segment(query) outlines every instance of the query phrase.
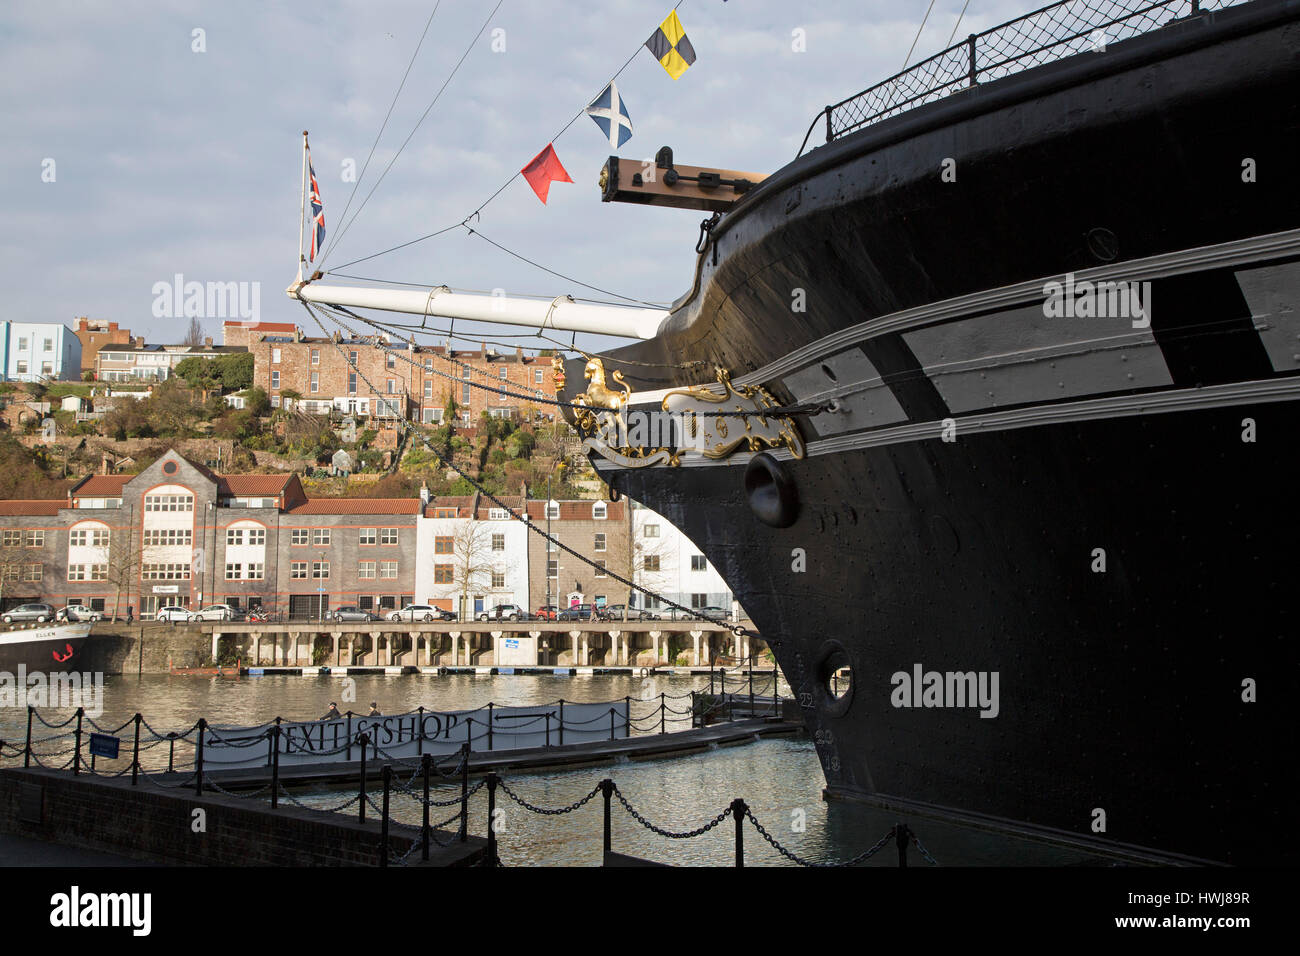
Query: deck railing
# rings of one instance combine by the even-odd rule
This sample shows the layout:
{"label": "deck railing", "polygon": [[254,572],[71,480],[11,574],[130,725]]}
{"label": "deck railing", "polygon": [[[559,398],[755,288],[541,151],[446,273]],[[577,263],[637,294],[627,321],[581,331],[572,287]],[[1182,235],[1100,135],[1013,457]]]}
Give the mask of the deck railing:
{"label": "deck railing", "polygon": [[1063,0],[974,35],[847,99],[825,107],[812,122],[798,153],[802,155],[818,122],[824,123],[826,143],[859,129],[974,86],[1078,54],[1104,51],[1105,46],[1153,31],[1174,22],[1247,1],[1234,0]]}

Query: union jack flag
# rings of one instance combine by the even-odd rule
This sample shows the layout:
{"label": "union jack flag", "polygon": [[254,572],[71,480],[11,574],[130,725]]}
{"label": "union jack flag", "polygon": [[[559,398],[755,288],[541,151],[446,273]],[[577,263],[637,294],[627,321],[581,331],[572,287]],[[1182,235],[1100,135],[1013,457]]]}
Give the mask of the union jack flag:
{"label": "union jack flag", "polygon": [[318,253],[326,233],[323,215],[323,203],[321,199],[318,182],[308,153],[308,159],[310,186],[310,198],[313,228],[311,234],[309,261],[314,262],[314,258]]}

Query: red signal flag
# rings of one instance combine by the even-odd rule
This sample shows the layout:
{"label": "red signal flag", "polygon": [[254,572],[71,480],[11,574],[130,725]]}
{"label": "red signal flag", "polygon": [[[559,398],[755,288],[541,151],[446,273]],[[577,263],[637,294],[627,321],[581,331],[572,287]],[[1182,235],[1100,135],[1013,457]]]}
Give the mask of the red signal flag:
{"label": "red signal flag", "polygon": [[549,144],[520,171],[541,201],[546,204],[551,182],[573,182],[561,163],[553,148],[553,144]]}

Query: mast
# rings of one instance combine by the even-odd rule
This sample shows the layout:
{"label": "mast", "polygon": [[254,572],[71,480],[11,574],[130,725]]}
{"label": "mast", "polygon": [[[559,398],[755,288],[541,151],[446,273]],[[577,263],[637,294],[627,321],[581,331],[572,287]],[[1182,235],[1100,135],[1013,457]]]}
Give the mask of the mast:
{"label": "mast", "polygon": [[303,269],[305,262],[303,244],[306,198],[307,151],[308,147],[308,131],[303,130],[302,178],[302,200],[298,230],[299,248],[298,281],[303,282]]}
{"label": "mast", "polygon": [[575,301],[571,296],[558,296],[552,301],[474,293],[456,293],[443,286],[424,289],[397,289],[319,285],[299,279],[285,291],[292,298],[320,304],[531,327],[644,339],[654,338],[669,312],[661,309],[617,306]]}

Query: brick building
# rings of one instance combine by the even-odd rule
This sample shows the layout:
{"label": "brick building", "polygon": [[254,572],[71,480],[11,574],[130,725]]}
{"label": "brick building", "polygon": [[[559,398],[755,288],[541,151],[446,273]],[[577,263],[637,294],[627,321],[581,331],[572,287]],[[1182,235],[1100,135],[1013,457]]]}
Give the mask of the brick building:
{"label": "brick building", "polygon": [[[528,500],[528,518],[541,529],[547,530],[549,513],[549,533],[562,544],[594,560],[605,569],[629,578],[632,562],[629,510],[626,499],[618,502],[583,500]],[[628,602],[628,588],[535,534],[529,534],[529,585],[531,610],[548,603],[562,608],[576,603],[621,604]]]}
{"label": "brick building", "polygon": [[248,348],[266,335],[286,336],[293,337],[297,327],[292,323],[282,323],[245,320],[227,320],[222,326],[222,344],[228,346]]}
{"label": "brick building", "polygon": [[[385,349],[367,340],[305,336],[298,329],[292,334],[263,335],[247,346],[254,356],[254,384],[266,390],[273,407],[280,407],[286,393],[307,412],[326,413],[333,409],[346,414],[389,418],[398,417],[427,424],[442,423],[449,398],[456,403],[459,424],[472,425],[485,412],[495,416],[518,417],[522,408],[540,399],[554,399],[556,394],[550,357],[523,353],[522,348],[506,354],[484,348],[474,351],[450,351],[444,346],[403,347],[399,344]],[[528,400],[502,395],[469,385],[470,381],[528,396]],[[550,414],[551,406],[535,405],[539,411]]]}
{"label": "brick building", "polygon": [[501,497],[504,509],[477,494],[472,496],[441,496],[428,501],[418,525],[416,587],[418,603],[428,603],[472,617],[490,612],[499,605],[512,604],[529,607],[529,530],[512,516],[519,514],[524,505],[523,497]]}
{"label": "brick building", "polygon": [[0,501],[0,602],[5,607],[39,598],[54,604],[83,603],[106,611],[133,606],[144,620],[152,619],[159,607],[228,603],[242,607],[260,606],[297,617],[311,617],[340,604],[351,603],[382,610],[413,602],[415,574],[415,527],[422,508],[420,499],[308,499],[296,475],[220,475],[171,451],[137,475],[94,475],[71,488],[65,501]]}
{"label": "brick building", "polygon": [[81,371],[94,371],[96,364],[96,356],[99,350],[107,345],[132,345],[131,330],[119,328],[119,323],[102,320],[92,320],[87,317],[78,317],[75,333],[81,344]]}

